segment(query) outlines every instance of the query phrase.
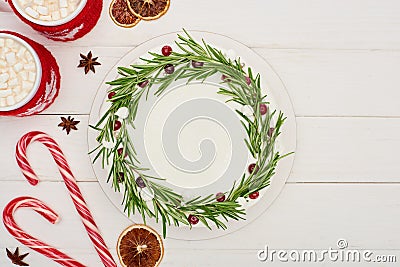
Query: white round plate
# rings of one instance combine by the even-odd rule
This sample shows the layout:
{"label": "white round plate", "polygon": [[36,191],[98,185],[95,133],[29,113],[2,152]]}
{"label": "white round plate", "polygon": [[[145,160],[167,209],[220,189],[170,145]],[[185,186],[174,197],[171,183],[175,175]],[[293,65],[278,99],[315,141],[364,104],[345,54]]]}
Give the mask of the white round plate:
{"label": "white round plate", "polygon": [[[185,81],[174,82],[163,95],[156,97],[150,92],[148,99],[142,98],[135,123],[135,128],[130,131],[142,167],[150,168],[148,174],[167,179],[163,183],[189,199],[195,196],[204,196],[229,191],[235,180],[239,180],[249,165],[253,161],[244,143],[246,134],[235,109],[240,110],[240,106],[225,102],[227,98],[216,93],[219,88],[225,86],[220,84],[220,76],[215,76],[202,83],[191,83],[186,85]],[[239,56],[242,61],[256,73],[260,73],[263,93],[268,95],[269,109],[282,111],[287,118],[282,128],[277,147],[282,155],[296,150],[296,123],[291,101],[283,83],[271,66],[261,57],[245,45],[225,36],[206,32],[189,32],[199,42],[202,38],[208,43],[226,52],[228,56],[234,57]],[[171,226],[167,228],[167,237],[184,240],[200,240],[213,238],[231,233],[250,223],[258,217],[270,206],[280,193],[290,173],[295,157],[291,155],[281,160],[271,181],[270,186],[263,190],[257,200],[248,202],[246,220],[226,222],[228,229],[222,230],[214,227],[212,231],[199,224],[190,229],[186,226],[177,227]],[[125,55],[108,74],[98,91],[91,110],[89,123],[94,126],[110,105],[107,101],[107,91],[111,87],[105,83],[118,77],[116,66],[128,66],[139,61],[141,57],[148,57],[147,51],[159,52],[165,44],[171,45],[174,49],[178,49],[174,43],[177,39],[177,33],[170,33],[152,39],[138,46]],[[93,164],[93,169],[104,192],[115,206],[124,214],[123,192],[115,192],[110,183],[106,183],[109,167],[103,169],[99,160]],[[98,146],[96,139],[98,132],[91,129],[88,134],[89,151]],[[161,233],[162,229],[161,222],[157,223],[150,219],[146,222]],[[129,218],[134,223],[142,223],[141,215],[133,215]],[[157,87],[152,87],[151,92],[155,91]],[[95,153],[90,155],[93,161]]]}

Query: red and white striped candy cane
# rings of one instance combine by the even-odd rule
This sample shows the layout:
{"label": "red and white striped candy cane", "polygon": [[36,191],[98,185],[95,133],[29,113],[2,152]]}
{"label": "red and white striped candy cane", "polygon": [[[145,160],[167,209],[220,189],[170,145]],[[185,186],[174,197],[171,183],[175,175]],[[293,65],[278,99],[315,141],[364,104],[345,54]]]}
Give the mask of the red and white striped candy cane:
{"label": "red and white striped candy cane", "polygon": [[14,214],[17,209],[22,208],[28,208],[32,209],[41,215],[51,223],[54,224],[58,221],[58,215],[49,207],[44,203],[36,198],[28,197],[19,197],[14,199],[9,203],[8,203],[3,211],[3,222],[8,232],[12,235],[19,241],[23,244],[40,253],[51,259],[64,266],[71,267],[85,267],[85,266],[57,249],[50,246],[43,242],[28,234],[20,228],[14,219]]}
{"label": "red and white striped candy cane", "polygon": [[24,135],[19,141],[16,148],[16,156],[17,162],[27,180],[33,185],[35,185],[40,181],[28,162],[26,150],[30,143],[37,141],[45,145],[49,150],[56,163],[68,189],[73,202],[80,216],[88,234],[105,267],[115,267],[117,266],[106,246],[106,245],[90,212],[65,157],[58,144],[49,136],[42,132],[34,131]]}

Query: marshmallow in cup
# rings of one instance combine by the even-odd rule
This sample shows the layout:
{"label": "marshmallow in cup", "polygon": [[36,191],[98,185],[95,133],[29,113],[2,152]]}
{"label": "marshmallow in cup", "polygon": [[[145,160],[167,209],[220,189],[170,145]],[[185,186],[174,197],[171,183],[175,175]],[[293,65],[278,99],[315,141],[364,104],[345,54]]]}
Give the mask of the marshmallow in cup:
{"label": "marshmallow in cup", "polygon": [[44,26],[56,26],[64,24],[70,21],[76,17],[82,10],[85,7],[87,0],[12,0],[13,3],[17,11],[26,19],[36,24]]}
{"label": "marshmallow in cup", "polygon": [[42,73],[41,64],[38,55],[30,45],[19,37],[5,33],[0,33],[0,111],[10,111],[15,110],[23,106],[31,100],[36,93],[40,85]]}

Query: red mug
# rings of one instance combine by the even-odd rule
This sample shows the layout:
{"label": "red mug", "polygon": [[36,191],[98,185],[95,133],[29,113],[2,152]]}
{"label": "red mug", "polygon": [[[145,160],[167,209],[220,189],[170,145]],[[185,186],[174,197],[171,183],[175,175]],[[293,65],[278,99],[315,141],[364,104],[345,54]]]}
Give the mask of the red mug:
{"label": "red mug", "polygon": [[[50,39],[58,41],[71,41],[82,37],[88,33],[93,29],[100,17],[103,4],[103,0],[73,0],[74,3],[68,3],[72,0],[56,0],[60,3],[55,6],[55,10],[51,11],[52,5],[44,6],[39,6],[35,4],[35,6],[25,6],[22,4],[28,1],[24,0],[8,0],[9,3],[15,14],[24,22],[34,29]],[[43,2],[48,0],[38,0],[38,3]],[[71,6],[64,7],[69,4]]]}
{"label": "red mug", "polygon": [[0,31],[0,116],[18,116],[20,117],[34,115],[48,108],[54,101],[58,94],[60,86],[60,77],[59,68],[55,59],[50,52],[43,46],[20,34],[9,31]]}

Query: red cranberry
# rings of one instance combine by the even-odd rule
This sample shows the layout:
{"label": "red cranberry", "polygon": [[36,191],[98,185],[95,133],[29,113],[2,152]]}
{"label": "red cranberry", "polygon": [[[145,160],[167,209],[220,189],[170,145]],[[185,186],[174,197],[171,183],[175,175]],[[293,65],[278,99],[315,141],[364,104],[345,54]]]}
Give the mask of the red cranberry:
{"label": "red cranberry", "polygon": [[120,121],[116,120],[114,124],[114,131],[116,131],[120,129],[122,125],[122,123]]}
{"label": "red cranberry", "polygon": [[256,191],[254,192],[250,194],[249,193],[249,198],[252,199],[257,199],[259,197],[259,193],[260,192]]}
{"label": "red cranberry", "polygon": [[261,105],[260,103],[259,110],[260,108],[260,113],[261,115],[265,115],[268,111],[268,108],[266,104],[262,103]]}
{"label": "red cranberry", "polygon": [[192,60],[192,65],[194,68],[198,68],[203,66],[204,64],[204,62],[200,62]]}
{"label": "red cranberry", "polygon": [[272,127],[268,130],[268,136],[271,137],[272,137],[273,134],[275,129],[276,128]]}
{"label": "red cranberry", "polygon": [[[121,156],[122,156],[123,152],[123,148],[118,148],[117,151],[118,155]],[[127,155],[128,154],[125,154],[125,158]]]}
{"label": "red cranberry", "polygon": [[115,92],[112,92],[108,93],[108,99],[112,99],[116,94]]}
{"label": "red cranberry", "polygon": [[248,166],[248,171],[250,174],[254,172],[254,171],[257,172],[258,170],[258,165],[257,167],[255,163],[253,163]]}
{"label": "red cranberry", "polygon": [[166,44],[163,48],[162,46],[162,53],[164,56],[168,56],[171,55],[172,51],[172,50],[171,46],[167,45]]}
{"label": "red cranberry", "polygon": [[136,183],[139,188],[145,188],[146,186],[145,182],[144,181],[141,177],[139,177],[136,179]]}
{"label": "red cranberry", "polygon": [[224,193],[220,192],[216,194],[216,198],[217,202],[224,202],[226,198]]}
{"label": "red cranberry", "polygon": [[194,225],[198,223],[199,221],[198,217],[197,217],[194,215],[189,215],[188,218],[189,223],[192,225]]}
{"label": "red cranberry", "polygon": [[139,87],[143,88],[147,86],[149,82],[149,80],[146,80],[138,84]]}
{"label": "red cranberry", "polygon": [[171,64],[167,64],[164,68],[164,69],[167,74],[171,74],[174,73],[175,69],[175,67]]}

